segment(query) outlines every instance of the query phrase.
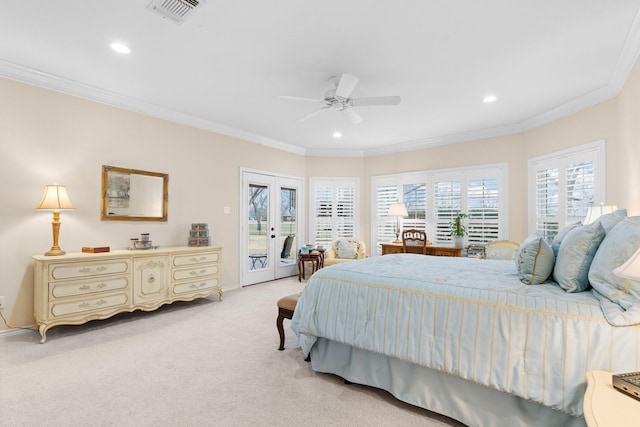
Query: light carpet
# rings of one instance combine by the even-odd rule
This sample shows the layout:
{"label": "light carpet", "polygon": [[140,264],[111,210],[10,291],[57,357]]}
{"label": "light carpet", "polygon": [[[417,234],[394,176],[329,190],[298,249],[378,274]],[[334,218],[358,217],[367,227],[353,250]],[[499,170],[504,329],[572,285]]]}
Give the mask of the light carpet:
{"label": "light carpet", "polygon": [[260,426],[303,425],[308,426],[377,425],[463,426],[449,418],[400,402],[384,391],[360,385],[345,385],[340,377],[314,372],[304,360],[296,339],[285,320],[286,350],[277,352],[279,340],[275,324],[277,313],[276,302],[280,297],[301,291],[304,286],[292,277],[227,292],[222,303],[215,297],[165,306],[153,312],[124,313],[103,321],[95,321],[79,326],[58,326],[48,331],[46,344],[39,344],[39,334],[31,332],[0,337],[0,426]]}

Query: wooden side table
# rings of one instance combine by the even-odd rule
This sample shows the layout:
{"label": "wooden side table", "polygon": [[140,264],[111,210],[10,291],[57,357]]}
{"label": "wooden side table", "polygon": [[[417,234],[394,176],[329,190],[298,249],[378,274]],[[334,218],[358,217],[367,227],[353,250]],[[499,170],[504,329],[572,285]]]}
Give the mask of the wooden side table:
{"label": "wooden side table", "polygon": [[312,266],[312,274],[316,272],[319,269],[323,267],[324,256],[323,251],[313,250],[308,253],[303,254],[301,251],[298,251],[297,263],[299,272],[298,277],[299,283],[303,279],[305,279],[305,262],[311,262]]}
{"label": "wooden side table", "polygon": [[640,415],[640,401],[637,400],[614,389],[612,385],[612,373],[605,371],[589,371],[586,373],[587,383],[587,389],[585,393],[583,405],[584,407],[584,416],[588,427],[628,427],[637,426]]}

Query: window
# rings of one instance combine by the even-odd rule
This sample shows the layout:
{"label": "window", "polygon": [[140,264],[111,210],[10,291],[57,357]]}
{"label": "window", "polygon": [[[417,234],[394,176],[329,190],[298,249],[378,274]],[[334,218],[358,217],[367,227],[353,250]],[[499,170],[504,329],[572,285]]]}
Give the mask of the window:
{"label": "window", "polygon": [[506,228],[508,206],[506,202],[507,191],[505,178],[506,174],[506,165],[492,166],[451,170],[436,172],[432,175],[433,186],[434,220],[434,242],[445,243],[452,241],[450,226],[452,220],[459,212],[465,212],[469,216],[466,220],[467,238],[467,243],[471,245],[481,245],[494,240],[507,238]]}
{"label": "window", "polygon": [[571,223],[583,220],[589,207],[605,201],[604,193],[605,167],[605,141],[601,140],[529,160],[529,233],[536,232],[550,242],[560,229]]}
{"label": "window", "polygon": [[385,216],[389,205],[397,201],[404,202],[409,215],[402,220],[402,229],[415,228],[425,230],[430,241],[436,243],[451,242],[450,222],[460,212],[465,212],[470,216],[467,220],[468,244],[481,244],[501,238],[506,238],[507,211],[505,178],[507,168],[505,164],[462,168],[372,177],[372,242],[377,254],[381,254],[380,243],[393,241],[395,237],[395,218]]}
{"label": "window", "polygon": [[311,242],[319,245],[330,246],[339,238],[346,237],[355,237],[358,229],[358,186],[359,182],[358,178],[310,178],[310,203],[311,221],[309,235]]}
{"label": "window", "polygon": [[373,202],[372,217],[372,232],[374,248],[372,253],[381,254],[380,242],[391,242],[395,240],[396,218],[387,216],[387,212],[391,204],[398,202],[404,203],[408,213],[407,217],[402,219],[402,228],[414,228],[426,231],[426,196],[427,176],[425,172],[393,175],[380,177],[372,177],[372,198]]}

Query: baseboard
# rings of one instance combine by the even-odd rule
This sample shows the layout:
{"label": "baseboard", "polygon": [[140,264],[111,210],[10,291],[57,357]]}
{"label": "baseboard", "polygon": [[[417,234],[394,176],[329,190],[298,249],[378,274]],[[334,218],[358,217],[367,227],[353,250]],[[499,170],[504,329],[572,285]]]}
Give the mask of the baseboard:
{"label": "baseboard", "polygon": [[28,333],[34,332],[34,328],[25,327],[23,328],[17,328],[0,331],[0,339],[2,339],[10,336]]}

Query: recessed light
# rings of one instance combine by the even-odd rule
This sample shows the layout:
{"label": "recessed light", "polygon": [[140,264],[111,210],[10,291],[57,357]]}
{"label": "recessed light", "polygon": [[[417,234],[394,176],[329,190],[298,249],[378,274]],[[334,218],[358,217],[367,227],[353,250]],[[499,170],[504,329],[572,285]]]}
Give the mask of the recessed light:
{"label": "recessed light", "polygon": [[492,103],[496,101],[497,99],[498,98],[494,95],[487,95],[483,100],[484,103]]}
{"label": "recessed light", "polygon": [[338,131],[336,131],[333,133],[333,137],[337,139],[341,138],[342,137],[342,133]]}
{"label": "recessed light", "polygon": [[117,52],[122,54],[126,54],[130,53],[130,48],[126,45],[122,43],[115,42],[110,44],[111,49]]}

